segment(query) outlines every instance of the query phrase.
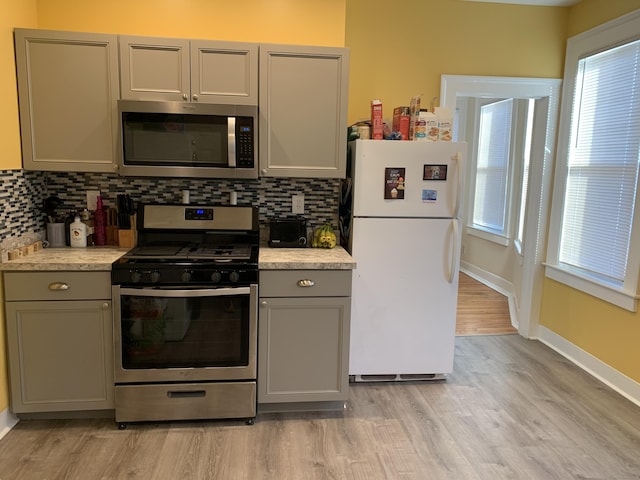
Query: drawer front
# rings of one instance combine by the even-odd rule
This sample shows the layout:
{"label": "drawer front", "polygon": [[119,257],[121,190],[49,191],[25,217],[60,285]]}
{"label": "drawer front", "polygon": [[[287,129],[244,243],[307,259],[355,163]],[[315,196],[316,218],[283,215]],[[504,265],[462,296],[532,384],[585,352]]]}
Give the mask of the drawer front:
{"label": "drawer front", "polygon": [[339,271],[329,270],[267,270],[260,272],[259,287],[261,297],[295,297],[324,296],[351,296],[351,282],[352,274],[351,270],[343,270]]}
{"label": "drawer front", "polygon": [[237,382],[233,383],[195,383],[173,384],[139,385],[115,385],[115,414],[117,422],[158,421],[163,420],[190,420],[236,418],[251,418],[256,416],[256,382]]}
{"label": "drawer front", "polygon": [[5,294],[5,300],[10,301],[53,300],[76,300],[111,299],[111,285],[110,272],[73,272],[61,271],[59,272],[4,272]]}

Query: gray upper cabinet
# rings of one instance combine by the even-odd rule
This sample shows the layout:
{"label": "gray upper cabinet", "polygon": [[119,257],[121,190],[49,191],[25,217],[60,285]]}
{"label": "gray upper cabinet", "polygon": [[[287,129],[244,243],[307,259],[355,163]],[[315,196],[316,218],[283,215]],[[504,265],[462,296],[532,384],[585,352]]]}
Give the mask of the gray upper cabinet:
{"label": "gray upper cabinet", "polygon": [[247,43],[130,36],[119,36],[120,70],[122,99],[172,101],[249,105],[257,105],[258,91],[258,44]]}
{"label": "gray upper cabinet", "polygon": [[260,44],[260,164],[261,176],[327,178],[344,178],[346,171],[346,147],[349,51],[345,48],[280,45],[264,45]]}
{"label": "gray upper cabinet", "polygon": [[117,35],[17,29],[15,33],[16,58],[23,157],[23,167],[28,170],[94,172],[113,172],[117,163],[117,100],[119,96]]}

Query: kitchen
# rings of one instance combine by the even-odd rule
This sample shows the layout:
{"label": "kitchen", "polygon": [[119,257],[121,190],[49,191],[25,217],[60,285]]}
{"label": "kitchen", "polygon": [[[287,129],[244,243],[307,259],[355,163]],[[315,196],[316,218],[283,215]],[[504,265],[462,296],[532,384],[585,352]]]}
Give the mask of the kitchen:
{"label": "kitchen", "polygon": [[[416,1],[392,8],[382,3],[348,1],[312,7],[298,2],[286,12],[264,8],[251,13],[257,28],[243,28],[240,34],[233,29],[239,23],[226,21],[216,25],[218,39],[346,46],[351,49],[349,123],[367,117],[370,99],[380,97],[389,105],[403,105],[415,92],[437,97],[441,73],[450,73],[561,78],[565,38],[636,8],[638,2],[609,2],[607,12],[601,12],[596,2],[585,2],[569,9],[547,8],[461,2],[434,2],[426,12]],[[141,201],[157,199],[176,201],[181,190],[190,189],[194,200],[226,201],[231,190],[238,191],[238,200],[258,204],[264,214],[272,208],[286,210],[292,194],[303,191],[308,208],[324,219],[337,209],[337,185],[328,184],[332,192],[327,196],[327,182],[307,179],[282,180],[262,178],[247,192],[245,183],[166,180],[135,182],[131,185],[122,185],[117,177],[92,174],[43,175],[21,171],[16,99],[9,96],[4,112],[15,112],[3,119],[3,187],[18,203],[8,200],[8,216],[2,231],[31,233],[38,212],[29,199],[46,191],[73,191],[70,200],[81,201],[84,187],[99,187],[115,193],[122,190],[139,192]],[[128,4],[128,18],[119,18],[116,5],[107,13],[97,6],[72,7],[63,2],[40,1],[18,7],[7,2],[2,48],[7,62],[13,58],[11,32],[16,27],[127,33],[141,35],[210,38],[211,21],[198,13],[184,25],[187,16],[162,16],[150,23],[147,11],[132,12]],[[638,365],[636,350],[631,342],[638,326],[616,310],[598,306],[594,309],[588,298],[569,292],[589,315],[609,319],[617,325],[604,342],[596,326],[575,338],[565,333],[568,342],[582,343],[582,348],[637,380],[639,376],[628,364]],[[566,310],[564,296],[566,292],[556,285],[548,284],[543,302],[550,326],[554,324],[554,309]],[[424,43],[434,37],[446,39],[452,46],[444,52],[428,52],[429,62],[415,63],[415,55],[422,50]],[[5,91],[15,91],[13,69],[4,69],[2,81]],[[224,18],[237,18],[241,11],[230,6],[219,7]],[[451,33],[460,30],[460,21],[474,42],[460,41]],[[562,311],[568,323],[556,325],[555,330],[567,331],[573,314]],[[497,23],[503,26],[491,33],[499,38],[486,38],[486,27]],[[426,26],[433,30],[426,39],[421,33]],[[517,54],[525,49],[532,53],[524,58]],[[411,45],[406,54],[398,45]],[[626,358],[619,360],[619,350],[625,351]],[[380,25],[378,30],[371,29],[372,24]],[[414,72],[403,76],[397,72]],[[5,410],[8,402],[0,405]]]}

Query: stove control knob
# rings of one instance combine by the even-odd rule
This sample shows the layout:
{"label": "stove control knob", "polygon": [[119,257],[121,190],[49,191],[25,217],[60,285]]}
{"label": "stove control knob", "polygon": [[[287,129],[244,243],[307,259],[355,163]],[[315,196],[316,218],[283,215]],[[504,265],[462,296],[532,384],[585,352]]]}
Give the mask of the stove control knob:
{"label": "stove control knob", "polygon": [[151,272],[150,277],[152,283],[158,283],[160,280],[160,276],[161,278],[160,272],[156,270],[156,271]]}
{"label": "stove control knob", "polygon": [[210,277],[212,282],[215,283],[219,283],[220,281],[222,276],[220,272],[213,272]]}
{"label": "stove control knob", "polygon": [[237,283],[240,277],[240,275],[238,272],[234,271],[229,274],[229,279],[231,283]]}
{"label": "stove control knob", "polygon": [[181,278],[182,282],[186,283],[190,282],[190,281],[192,277],[192,272],[186,270],[182,273]]}
{"label": "stove control knob", "polygon": [[138,283],[141,281],[142,277],[142,273],[136,270],[130,272],[130,279],[132,283]]}

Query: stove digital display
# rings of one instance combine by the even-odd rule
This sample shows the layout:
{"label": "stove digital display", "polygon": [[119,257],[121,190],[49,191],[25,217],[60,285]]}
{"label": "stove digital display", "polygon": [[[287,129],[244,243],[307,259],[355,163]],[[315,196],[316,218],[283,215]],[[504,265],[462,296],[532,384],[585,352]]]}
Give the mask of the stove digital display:
{"label": "stove digital display", "polygon": [[185,208],[185,220],[213,220],[213,208]]}

